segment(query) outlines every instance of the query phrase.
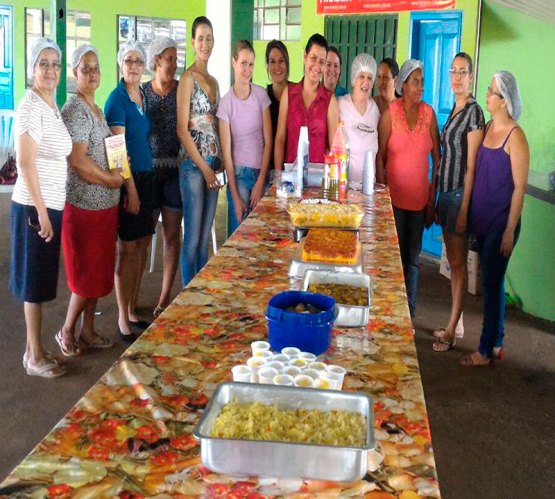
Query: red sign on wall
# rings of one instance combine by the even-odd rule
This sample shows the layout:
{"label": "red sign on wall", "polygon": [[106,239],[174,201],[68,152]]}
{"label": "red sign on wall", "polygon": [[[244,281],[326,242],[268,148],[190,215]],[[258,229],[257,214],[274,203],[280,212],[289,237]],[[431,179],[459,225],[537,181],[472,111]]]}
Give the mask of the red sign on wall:
{"label": "red sign on wall", "polygon": [[455,0],[317,0],[317,14],[344,14],[379,13],[407,11],[432,10],[439,10],[453,8],[455,7]]}

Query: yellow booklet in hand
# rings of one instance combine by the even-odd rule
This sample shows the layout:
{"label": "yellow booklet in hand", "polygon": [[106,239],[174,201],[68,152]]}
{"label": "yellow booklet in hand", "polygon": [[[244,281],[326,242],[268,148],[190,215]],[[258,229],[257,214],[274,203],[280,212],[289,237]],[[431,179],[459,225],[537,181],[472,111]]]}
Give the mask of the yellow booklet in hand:
{"label": "yellow booklet in hand", "polygon": [[130,178],[131,174],[128,158],[126,144],[124,134],[117,134],[105,138],[106,151],[109,168],[111,170],[119,169],[121,174],[124,179]]}

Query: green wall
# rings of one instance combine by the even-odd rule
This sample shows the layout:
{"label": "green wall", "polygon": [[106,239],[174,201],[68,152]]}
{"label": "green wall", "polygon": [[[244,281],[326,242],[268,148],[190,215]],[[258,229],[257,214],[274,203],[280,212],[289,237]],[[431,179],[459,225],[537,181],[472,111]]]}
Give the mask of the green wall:
{"label": "green wall", "polygon": [[[523,105],[523,112],[520,123],[527,136],[531,152],[530,169],[546,173],[553,170],[555,161],[555,122],[552,117],[555,106],[555,93],[542,89],[555,81],[555,66],[546,58],[547,52],[555,46],[555,25],[538,20],[509,8],[499,6],[490,1],[486,0],[483,8],[477,97],[485,112],[485,93],[494,72],[500,69],[507,69],[515,75],[519,84]],[[526,195],[522,217],[522,232],[508,269],[508,280],[517,296],[522,300],[524,311],[539,317],[555,320],[555,257],[555,206]]]}
{"label": "green wall", "polygon": [[[148,1],[140,0],[67,0],[67,9],[85,11],[91,13],[91,41],[99,51],[102,74],[102,81],[101,86],[97,93],[97,103],[102,106],[108,95],[117,83],[117,15],[124,15],[148,16],[152,17],[185,19],[188,35],[187,46],[187,61],[192,61],[193,55],[190,42],[190,31],[192,23],[195,17],[206,14],[206,0],[183,1],[169,0]],[[25,8],[37,8],[50,9],[50,1],[24,0],[2,0],[6,4],[14,5],[14,58],[15,64],[14,75],[15,105],[22,98],[25,92],[25,42],[24,38],[25,30]]]}
{"label": "green wall", "polygon": [[[301,41],[297,42],[286,42],[290,58],[291,69],[290,80],[295,82],[300,80],[302,76],[302,56],[307,40],[313,33],[318,32],[324,34],[324,15],[316,15],[316,0],[304,0],[302,16]],[[455,9],[463,11],[462,48],[470,54],[475,54],[478,10],[478,0],[457,0]],[[410,39],[410,12],[400,12],[398,18],[397,60],[400,64],[408,58]],[[254,81],[261,85],[265,85],[269,82],[266,71],[264,57],[267,41],[258,41],[253,44],[257,55],[254,76]],[[348,68],[342,68],[344,72]]]}

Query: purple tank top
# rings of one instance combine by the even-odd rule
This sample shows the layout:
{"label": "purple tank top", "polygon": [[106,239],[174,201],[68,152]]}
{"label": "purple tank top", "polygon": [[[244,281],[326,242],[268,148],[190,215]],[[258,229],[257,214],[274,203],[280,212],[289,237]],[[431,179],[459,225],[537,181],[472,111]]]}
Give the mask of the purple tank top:
{"label": "purple tank top", "polygon": [[473,233],[478,236],[484,236],[492,232],[502,232],[507,225],[514,185],[511,167],[510,157],[503,149],[515,127],[509,133],[501,147],[493,149],[481,145],[477,154],[476,171],[471,204],[471,228]]}

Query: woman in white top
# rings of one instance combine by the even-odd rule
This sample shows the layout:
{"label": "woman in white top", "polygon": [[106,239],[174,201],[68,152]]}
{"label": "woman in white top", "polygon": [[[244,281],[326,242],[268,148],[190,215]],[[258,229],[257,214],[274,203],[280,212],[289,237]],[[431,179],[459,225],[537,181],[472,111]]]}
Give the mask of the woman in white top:
{"label": "woman in white top", "polygon": [[54,98],[56,88],[59,82],[62,67],[60,50],[56,43],[46,38],[38,38],[31,48],[27,72],[33,76],[33,85],[22,100],[17,110],[16,125],[16,152],[18,176],[12,198],[11,231],[12,238],[10,272],[10,290],[15,297],[23,301],[26,326],[27,344],[22,363],[29,375],[50,378],[61,376],[65,371],[44,351],[41,341],[42,302],[53,300],[56,296],[59,265],[62,215],[66,197],[67,157],[72,149],[72,141],[58,110]]}
{"label": "woman in white top", "polygon": [[362,172],[365,153],[371,150],[375,159],[378,148],[378,123],[380,115],[378,108],[371,95],[376,72],[376,61],[370,54],[358,54],[353,61],[351,69],[351,94],[338,98],[340,117],[343,122],[350,146],[349,186],[361,189],[362,179]]}

